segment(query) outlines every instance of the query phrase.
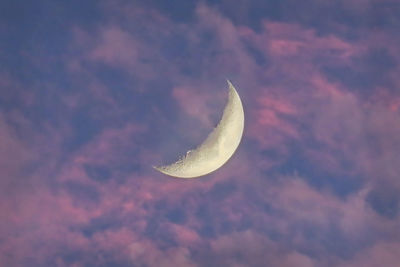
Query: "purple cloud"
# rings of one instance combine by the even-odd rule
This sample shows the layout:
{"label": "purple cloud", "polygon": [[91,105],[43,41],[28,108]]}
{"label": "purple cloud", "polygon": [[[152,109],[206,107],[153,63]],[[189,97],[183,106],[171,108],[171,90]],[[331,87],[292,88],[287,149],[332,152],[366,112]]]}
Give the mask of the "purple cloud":
{"label": "purple cloud", "polygon": [[[16,25],[15,38],[1,26],[0,31],[9,35],[10,39],[0,46],[0,57],[5,64],[0,69],[0,215],[0,265],[9,266],[267,266],[397,266],[399,247],[399,166],[400,135],[398,77],[400,54],[395,26],[400,23],[391,2],[359,1],[328,3],[310,0],[299,6],[293,1],[274,5],[269,1],[239,1],[240,11],[232,9],[228,3],[188,5],[174,12],[156,0],[148,4],[118,1],[98,4],[92,16],[75,17],[63,27],[54,22],[54,28],[41,18],[35,18],[37,27],[29,36],[24,24]],[[202,141],[217,123],[227,96],[225,78],[232,80],[243,100],[246,115],[244,136],[237,152],[224,167],[206,177],[189,181],[165,177],[150,166],[172,161]],[[64,5],[54,11],[59,18],[69,17],[71,10]],[[28,47],[17,46],[19,38],[26,42]],[[0,25],[14,23],[10,18],[1,21]],[[76,12],[78,5],[74,2],[70,4]],[[37,4],[46,10],[48,3]],[[47,32],[46,37],[40,38],[41,31]],[[51,20],[57,21],[55,15],[49,14]],[[307,11],[312,7],[319,12]]]}

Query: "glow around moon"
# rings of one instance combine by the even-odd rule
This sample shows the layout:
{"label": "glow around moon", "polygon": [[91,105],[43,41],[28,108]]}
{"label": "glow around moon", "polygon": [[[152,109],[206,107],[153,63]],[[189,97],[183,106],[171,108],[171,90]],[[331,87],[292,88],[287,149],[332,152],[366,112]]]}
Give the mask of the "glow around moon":
{"label": "glow around moon", "polygon": [[208,174],[216,170],[229,160],[238,147],[242,137],[244,126],[244,113],[241,100],[236,90],[228,79],[229,91],[229,98],[223,112],[222,118],[217,126],[209,135],[203,143],[193,150],[189,150],[186,155],[174,163],[166,166],[154,167],[157,170],[167,175],[179,178],[194,178]]}

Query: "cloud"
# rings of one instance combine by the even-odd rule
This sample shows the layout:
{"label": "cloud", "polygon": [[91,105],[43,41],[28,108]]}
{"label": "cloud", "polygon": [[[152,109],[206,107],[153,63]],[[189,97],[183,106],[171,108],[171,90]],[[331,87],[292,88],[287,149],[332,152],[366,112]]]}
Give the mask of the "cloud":
{"label": "cloud", "polygon": [[223,265],[236,266],[263,266],[268,265],[291,266],[295,265],[305,267],[314,266],[313,260],[307,256],[296,251],[285,248],[271,240],[260,234],[249,230],[242,232],[236,232],[229,235],[223,236],[211,241],[210,247],[210,251],[206,252],[202,255],[201,264],[208,266],[219,266]]}
{"label": "cloud", "polygon": [[361,254],[356,255],[353,259],[340,265],[341,266],[362,266],[371,267],[378,266],[383,264],[386,266],[395,266],[398,262],[399,258],[398,254],[399,248],[399,243],[393,242],[384,242],[382,243],[378,243],[371,247],[367,249]]}
{"label": "cloud", "polygon": [[[59,46],[60,58],[54,61],[54,54],[31,53],[32,61],[45,65],[60,76],[49,77],[47,72],[34,73],[25,80],[13,75],[0,76],[4,102],[17,102],[1,108],[0,123],[1,214],[7,219],[0,226],[0,255],[6,265],[103,266],[222,266],[263,266],[267,263],[275,266],[376,266],[381,262],[389,266],[397,261],[399,210],[398,154],[399,144],[398,94],[392,89],[400,84],[397,73],[400,52],[390,29],[366,34],[364,28],[345,21],[337,23],[331,15],[318,26],[306,23],[307,19],[293,20],[262,18],[257,28],[232,20],[219,5],[211,7],[203,3],[193,9],[194,17],[186,21],[175,20],[156,8],[126,3],[103,3],[103,19],[93,26],[74,24],[65,44]],[[150,166],[177,155],[202,139],[218,120],[226,95],[226,78],[232,79],[245,105],[246,125],[243,141],[237,152],[225,166],[209,176],[189,181],[165,177],[153,170]],[[342,7],[350,14],[364,14],[369,8],[370,2],[354,1]],[[314,3],[320,10],[334,8],[337,4],[308,1],[300,10]],[[372,74],[367,62],[385,69],[385,79]],[[240,4],[253,11],[252,4],[244,1]]]}
{"label": "cloud", "polygon": [[120,65],[131,66],[135,64],[138,59],[138,55],[139,51],[137,42],[129,33],[125,32],[119,28],[113,27],[105,28],[101,33],[101,38],[99,44],[91,52],[89,56],[92,60],[103,62],[112,65]]}

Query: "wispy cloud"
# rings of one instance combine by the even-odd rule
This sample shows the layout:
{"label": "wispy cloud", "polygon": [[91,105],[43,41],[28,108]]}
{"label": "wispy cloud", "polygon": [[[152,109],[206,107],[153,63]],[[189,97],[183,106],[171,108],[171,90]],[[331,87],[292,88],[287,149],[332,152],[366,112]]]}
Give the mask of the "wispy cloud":
{"label": "wispy cloud", "polygon": [[[9,48],[0,45],[0,56],[7,65],[0,75],[0,181],[1,188],[0,257],[4,266],[142,266],[263,266],[267,263],[280,266],[396,266],[399,246],[399,165],[400,135],[398,77],[400,50],[393,26],[399,23],[398,16],[391,11],[392,2],[356,1],[332,3],[308,1],[300,6],[293,1],[274,6],[268,1],[239,2],[247,13],[236,13],[224,2],[217,5],[199,4],[185,7],[173,14],[156,0],[147,5],[117,1],[99,5],[93,20],[76,20],[68,26],[68,34],[60,37],[49,24],[45,28],[53,34],[46,38],[30,37],[31,50],[18,48],[20,64],[10,63]],[[242,98],[246,115],[244,136],[238,151],[224,167],[209,176],[189,181],[165,177],[150,167],[164,161],[171,161],[201,141],[218,120],[226,97],[226,78],[232,79]],[[385,16],[373,12],[371,6],[376,6]],[[43,52],[49,41],[54,50]],[[65,17],[69,10],[59,7]],[[297,7],[296,15],[287,7]],[[277,11],[274,16],[266,8]],[[320,12],[308,11],[312,7]],[[23,38],[22,30],[17,35]]]}

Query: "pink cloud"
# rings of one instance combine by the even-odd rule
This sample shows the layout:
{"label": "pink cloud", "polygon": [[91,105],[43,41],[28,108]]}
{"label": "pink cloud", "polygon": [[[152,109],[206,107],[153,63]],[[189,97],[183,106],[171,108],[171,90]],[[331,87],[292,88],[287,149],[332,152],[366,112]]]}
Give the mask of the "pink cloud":
{"label": "pink cloud", "polygon": [[352,259],[339,265],[344,267],[357,266],[373,267],[378,266],[384,266],[393,267],[397,266],[400,259],[399,253],[400,251],[400,244],[397,242],[381,242],[383,243],[378,243],[358,254]]}
{"label": "pink cloud", "polygon": [[215,126],[211,120],[212,113],[214,110],[209,108],[208,103],[210,103],[211,97],[210,93],[202,92],[196,92],[192,89],[187,87],[175,87],[172,93],[173,97],[177,100],[183,111],[193,117],[197,118],[205,125],[209,127]]}
{"label": "pink cloud", "polygon": [[1,186],[4,189],[11,185],[13,177],[17,176],[22,175],[21,169],[28,161],[32,159],[31,151],[27,143],[20,139],[19,134],[7,121],[5,116],[0,113],[0,140],[1,138],[0,147],[0,167],[2,176],[7,179],[1,179],[0,183],[1,182],[10,183],[9,185],[5,184]]}
{"label": "pink cloud", "polygon": [[212,265],[247,266],[261,266],[265,265],[290,266],[297,265],[295,266],[307,267],[314,266],[314,261],[307,256],[296,251],[281,247],[280,245],[257,233],[249,230],[242,232],[237,232],[230,235],[222,236],[212,241],[211,242],[211,255],[205,255],[203,262],[206,266],[210,261]]}
{"label": "pink cloud", "polygon": [[[323,64],[354,66],[353,57],[362,55],[367,47],[332,34],[320,35],[312,29],[293,23],[264,22],[259,32],[235,24],[216,10],[200,4],[196,10],[197,20],[193,24],[176,23],[153,10],[126,8],[119,10],[126,20],[139,17],[152,35],[152,42],[148,42],[131,27],[122,27],[114,20],[90,33],[76,30],[74,44],[83,54],[74,55],[67,65],[71,73],[88,77],[89,101],[79,93],[62,99],[70,112],[91,103],[91,97],[114,108],[95,116],[100,120],[109,113],[122,111],[124,107],[109,95],[113,89],[106,86],[85,63],[102,63],[125,70],[142,84],[156,77],[168,77],[173,89],[171,95],[185,114],[201,122],[205,128],[212,126],[214,113],[218,115],[217,101],[224,99],[224,90],[216,94],[212,82],[227,74],[234,76],[246,107],[246,131],[242,145],[232,159],[220,170],[202,179],[186,181],[165,177],[150,168],[151,164],[160,162],[162,150],[143,140],[152,133],[150,126],[128,122],[121,126],[106,127],[78,149],[61,158],[63,141],[72,133],[68,121],[57,129],[47,130],[51,140],[42,137],[35,148],[40,156],[47,155],[40,169],[30,175],[35,179],[44,181],[30,191],[9,191],[20,195],[0,204],[2,214],[7,216],[0,232],[5,241],[0,246],[0,254],[8,266],[25,264],[31,260],[39,265],[52,258],[54,265],[69,266],[102,265],[108,261],[155,266],[195,266],[200,262],[234,266],[258,265],[301,266],[323,266],[333,262],[360,266],[382,262],[389,266],[396,261],[397,244],[386,239],[397,239],[398,216],[390,219],[379,215],[366,200],[370,192],[377,189],[383,180],[388,187],[397,189],[399,121],[397,117],[398,99],[385,100],[383,105],[365,101],[344,84],[328,79],[320,68]],[[284,176],[271,171],[273,166],[281,166],[289,156],[294,142],[304,150],[304,160],[330,173],[363,176],[365,184],[344,197],[336,196],[331,187],[315,188],[303,174]],[[0,117],[0,161],[2,173],[12,178],[0,180],[12,189],[21,169],[32,159],[32,152],[17,135],[4,117]],[[194,55],[196,70],[205,69],[200,77],[183,74],[188,60],[170,61],[160,53],[164,38],[175,34],[185,36],[189,52],[207,55],[200,60]],[[347,242],[357,247],[354,258],[347,262],[324,242],[335,231]],[[108,167],[111,179],[95,180],[87,170],[88,165]],[[257,63],[246,48],[245,42],[261,53],[269,63],[264,65]],[[200,47],[202,33],[211,33],[216,36],[212,46]],[[180,211],[184,219],[175,223],[167,215],[171,208]],[[62,253],[80,251],[72,264]],[[278,151],[275,156],[265,157],[261,152],[269,149]],[[140,170],[124,171],[122,167],[135,165],[141,166]],[[200,138],[196,129],[189,129],[193,139]],[[377,99],[391,98],[391,93],[386,96],[374,95]],[[254,150],[244,146],[254,141]],[[352,167],[347,169],[342,166],[343,160]],[[104,225],[96,226],[96,221],[105,220]],[[167,120],[160,111],[158,120]],[[176,127],[186,127],[185,123],[179,122]],[[315,238],[308,237],[311,228]],[[84,229],[92,229],[93,233],[87,234]],[[141,86],[137,92],[147,93]],[[163,242],[172,242],[166,249]],[[89,193],[97,196],[90,200]],[[196,255],[205,255],[200,260]],[[74,195],[80,189],[83,193]],[[378,195],[388,192],[381,190]]]}
{"label": "pink cloud", "polygon": [[117,65],[122,64],[128,66],[134,65],[138,58],[138,51],[140,46],[137,42],[129,33],[125,32],[119,28],[113,27],[105,28],[101,33],[101,39],[99,45],[94,48],[90,55],[90,59],[101,61],[113,65]]}
{"label": "pink cloud", "polygon": [[133,263],[137,263],[142,264],[153,266],[164,266],[168,267],[179,266],[196,266],[195,262],[191,261],[190,251],[186,248],[183,247],[169,248],[165,250],[162,250],[156,247],[149,241],[141,241],[143,242],[132,243],[129,248],[131,258]]}
{"label": "pink cloud", "polygon": [[324,57],[324,59],[334,62],[349,63],[350,57],[358,53],[359,44],[349,43],[334,35],[322,36],[318,36],[314,30],[305,28],[295,24],[281,23],[272,22],[264,20],[263,25],[264,31],[260,33],[256,33],[248,29],[242,28],[240,32],[243,37],[252,41],[255,46],[277,60],[296,59],[293,64],[299,63],[299,58],[303,61],[308,61],[316,57]]}
{"label": "pink cloud", "polygon": [[181,244],[186,247],[195,245],[199,243],[200,242],[200,238],[197,232],[192,229],[189,228],[181,225],[175,224],[170,224],[170,227],[172,231],[175,235],[178,243]]}
{"label": "pink cloud", "polygon": [[277,131],[280,133],[274,137],[285,139],[288,137],[294,138],[299,137],[296,128],[282,117],[287,116],[294,117],[296,114],[296,108],[289,102],[280,98],[275,98],[264,93],[259,97],[255,109],[250,111],[252,116],[256,119],[250,121],[249,129],[250,135],[256,137],[261,142],[265,143],[266,142],[270,144],[270,145],[280,143],[277,139],[271,139],[267,132]]}
{"label": "pink cloud", "polygon": [[[131,32],[117,25],[111,25],[104,26],[99,28],[97,32],[87,32],[79,28],[74,29],[74,39],[76,47],[79,48],[80,53],[75,54],[66,60],[69,70],[74,73],[78,73],[91,74],[87,67],[83,67],[85,62],[99,63],[103,63],[109,66],[121,69],[133,76],[138,76],[143,79],[154,79],[157,75],[157,71],[154,67],[155,63],[159,67],[163,68],[167,63],[157,51],[159,47],[150,47],[144,44],[142,40]],[[135,89],[139,91],[140,87]],[[166,71],[168,72],[168,67]]]}

